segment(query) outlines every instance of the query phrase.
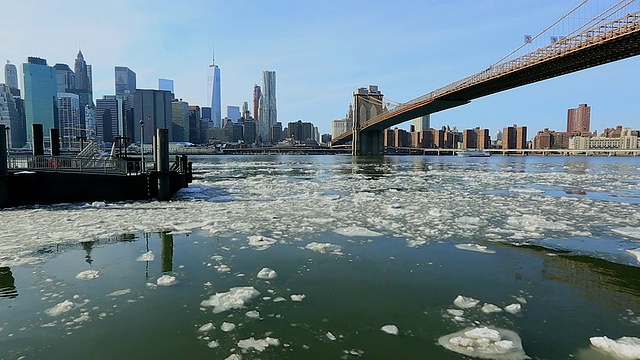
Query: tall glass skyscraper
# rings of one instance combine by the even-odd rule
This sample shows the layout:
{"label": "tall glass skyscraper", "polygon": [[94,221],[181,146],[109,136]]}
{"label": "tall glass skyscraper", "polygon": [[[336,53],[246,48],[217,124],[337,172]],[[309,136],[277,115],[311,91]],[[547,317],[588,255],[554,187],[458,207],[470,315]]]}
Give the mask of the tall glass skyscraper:
{"label": "tall glass skyscraper", "polygon": [[414,126],[414,130],[417,132],[429,131],[430,129],[430,115],[428,114],[417,118],[413,119],[412,124]]}
{"label": "tall glass skyscraper", "polygon": [[76,146],[78,136],[83,135],[82,131],[84,128],[80,118],[79,96],[77,94],[62,92],[57,93],[57,101],[59,122],[60,134],[62,138],[62,147],[69,149]]}
{"label": "tall glass skyscraper", "polygon": [[214,127],[220,128],[222,124],[221,123],[222,118],[221,107],[221,97],[220,74],[220,69],[215,63],[215,57],[212,58],[212,63],[209,67],[208,74],[208,83],[210,94],[211,119],[213,122]]}
{"label": "tall glass skyscraper", "polygon": [[135,93],[136,87],[136,74],[132,70],[126,67],[115,66],[115,91],[116,95],[124,95],[127,90],[131,94]]}
{"label": "tall glass skyscraper", "polygon": [[258,133],[261,136],[263,143],[273,143],[270,135],[271,129],[277,122],[276,95],[276,75],[275,71],[264,70],[263,73],[263,84],[261,90],[262,92],[260,97],[259,106]]}
{"label": "tall glass skyscraper", "polygon": [[46,59],[34,57],[29,57],[26,63],[22,64],[24,100],[27,140],[28,142],[32,142],[32,125],[38,123],[43,125],[43,131],[46,139],[51,128],[58,128],[58,122],[55,116],[55,109],[57,102],[57,82],[55,68],[47,66]]}

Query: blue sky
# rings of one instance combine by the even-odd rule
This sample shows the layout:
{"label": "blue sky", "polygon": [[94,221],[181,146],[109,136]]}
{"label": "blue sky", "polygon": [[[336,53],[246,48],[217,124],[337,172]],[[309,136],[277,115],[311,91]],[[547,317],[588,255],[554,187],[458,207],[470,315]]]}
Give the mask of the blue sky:
{"label": "blue sky", "polygon": [[[3,4],[3,35],[0,52],[5,59],[21,65],[29,55],[46,58],[50,65],[60,62],[72,66],[79,47],[93,70],[94,97],[114,93],[114,66],[127,66],[136,72],[138,88],[157,88],[158,78],[174,79],[176,96],[196,105],[207,105],[207,68],[211,61],[211,47],[215,42],[216,62],[221,69],[223,116],[227,105],[240,105],[246,100],[251,106],[253,85],[260,84],[263,70],[276,70],[278,119],[285,124],[299,119],[312,122],[325,134],[331,131],[331,120],[344,117],[356,88],[375,83],[390,101],[404,102],[484,69],[523,43],[524,34],[535,35],[578,4],[579,0],[500,1],[496,0],[409,0],[389,1],[365,0],[285,1],[278,0],[190,1],[48,1],[24,0]],[[584,102],[592,107],[592,130],[619,125],[640,128],[640,101],[637,88],[640,58],[635,57],[474,100],[471,104],[432,115],[432,128],[447,125],[469,128],[480,126],[494,131],[515,123],[528,126],[531,138],[541,128],[565,130],[567,109]]]}

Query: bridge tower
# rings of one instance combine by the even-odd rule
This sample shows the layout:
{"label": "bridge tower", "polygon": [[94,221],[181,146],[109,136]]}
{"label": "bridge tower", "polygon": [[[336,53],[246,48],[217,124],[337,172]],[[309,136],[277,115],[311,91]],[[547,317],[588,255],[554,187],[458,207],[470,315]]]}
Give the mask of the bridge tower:
{"label": "bridge tower", "polygon": [[363,123],[385,111],[383,107],[383,95],[374,84],[366,88],[360,88],[354,91],[353,124],[352,155],[365,155],[384,156],[384,132],[381,130],[373,130],[361,131],[361,127]]}

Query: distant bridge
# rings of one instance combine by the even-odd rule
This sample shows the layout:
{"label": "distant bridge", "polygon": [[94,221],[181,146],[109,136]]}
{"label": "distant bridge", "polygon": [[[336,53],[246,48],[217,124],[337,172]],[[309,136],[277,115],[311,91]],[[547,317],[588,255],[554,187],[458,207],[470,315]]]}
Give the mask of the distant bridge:
{"label": "distant bridge", "polygon": [[[466,104],[475,99],[510,89],[638,55],[640,54],[640,14],[634,0],[623,0],[588,21],[574,33],[521,56],[495,64],[484,70],[385,111],[382,106],[382,94],[372,95],[354,92],[354,128],[332,140],[332,145],[337,145],[352,141],[352,154],[357,155],[383,155],[384,150],[383,137],[383,130],[395,125],[429,114]],[[556,24],[571,14],[571,12],[561,18]],[[572,12],[587,2],[586,0],[578,6]]]}

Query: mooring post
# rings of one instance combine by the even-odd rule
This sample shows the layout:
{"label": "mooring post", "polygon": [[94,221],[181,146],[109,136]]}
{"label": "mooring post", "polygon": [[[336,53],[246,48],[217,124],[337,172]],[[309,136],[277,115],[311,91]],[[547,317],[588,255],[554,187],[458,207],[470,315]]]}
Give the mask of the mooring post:
{"label": "mooring post", "polygon": [[50,128],[50,134],[51,154],[53,156],[59,156],[60,154],[60,142],[59,129],[54,128]]}
{"label": "mooring post", "polygon": [[5,129],[5,125],[0,125],[0,175],[7,175],[8,171],[8,162],[7,141],[7,133]]}
{"label": "mooring post", "polygon": [[32,154],[35,156],[40,156],[44,155],[44,145],[43,124],[32,124]]}
{"label": "mooring post", "polygon": [[157,146],[156,151],[156,168],[158,172],[158,191],[159,189],[158,198],[160,200],[169,200],[170,189],[169,158],[169,148],[168,129],[164,128],[157,129],[155,144]]}

